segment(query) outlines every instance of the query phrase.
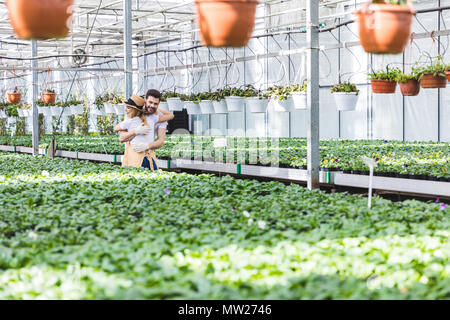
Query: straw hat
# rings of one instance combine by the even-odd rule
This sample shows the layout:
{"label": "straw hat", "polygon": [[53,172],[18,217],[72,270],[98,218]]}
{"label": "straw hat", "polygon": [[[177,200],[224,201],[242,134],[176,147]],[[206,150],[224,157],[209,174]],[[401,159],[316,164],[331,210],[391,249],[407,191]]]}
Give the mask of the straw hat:
{"label": "straw hat", "polygon": [[144,98],[141,97],[136,95],[132,95],[128,100],[123,100],[123,103],[127,106],[142,112],[145,114],[149,114],[145,107],[145,102]]}

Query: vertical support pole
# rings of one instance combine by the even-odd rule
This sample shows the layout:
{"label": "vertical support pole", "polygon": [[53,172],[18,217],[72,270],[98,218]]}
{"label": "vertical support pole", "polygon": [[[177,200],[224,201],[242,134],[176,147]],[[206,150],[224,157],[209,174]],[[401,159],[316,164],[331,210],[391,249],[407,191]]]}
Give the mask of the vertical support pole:
{"label": "vertical support pole", "polygon": [[[31,61],[32,73],[32,89],[31,93],[32,99],[32,139],[33,155],[35,156],[39,155],[39,119],[38,108],[36,103],[36,99],[38,92],[38,72],[37,74],[38,61],[34,59]],[[32,39],[32,56],[33,58],[37,57],[37,41]]]}
{"label": "vertical support pole", "polygon": [[132,64],[132,4],[131,0],[124,0],[124,11],[123,9],[124,15],[124,62],[125,84],[125,94],[126,98],[130,97],[133,93],[133,89],[132,87],[133,83]]}
{"label": "vertical support pole", "polygon": [[308,189],[319,189],[319,165],[320,161],[319,140],[320,139],[319,132],[319,35],[318,31],[319,9],[319,2],[315,0],[307,0],[307,32],[308,54],[307,75],[308,79],[307,88],[307,96],[309,108],[307,115],[307,185]]}

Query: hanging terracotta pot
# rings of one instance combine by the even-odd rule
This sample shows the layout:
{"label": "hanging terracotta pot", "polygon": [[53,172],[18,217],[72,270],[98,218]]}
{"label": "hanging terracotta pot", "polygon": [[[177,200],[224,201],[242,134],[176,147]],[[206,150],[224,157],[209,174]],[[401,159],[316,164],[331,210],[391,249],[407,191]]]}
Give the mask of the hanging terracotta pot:
{"label": "hanging terracotta pot", "polygon": [[197,17],[203,42],[206,46],[219,47],[239,47],[246,46],[252,34],[254,26],[256,9],[258,1],[254,0],[196,0],[197,10]]}
{"label": "hanging terracotta pot", "polygon": [[20,103],[22,94],[20,92],[14,93],[14,92],[12,93],[8,93],[8,100],[10,104],[18,104]]}
{"label": "hanging terracotta pot", "polygon": [[56,99],[56,95],[55,93],[45,92],[43,94],[42,92],[42,97],[44,104],[55,104]]}
{"label": "hanging terracotta pot", "polygon": [[372,89],[373,93],[377,93],[390,94],[395,93],[396,89],[397,82],[395,81],[382,80],[376,79],[372,79],[371,82]]}
{"label": "hanging terracotta pot", "polygon": [[367,2],[364,7],[353,13],[357,16],[356,21],[358,22],[360,42],[366,52],[380,54],[384,53],[393,54],[402,53],[409,39],[411,32],[412,17],[415,13],[413,10],[411,1],[407,0],[407,6],[382,3],[371,4],[372,1]]}
{"label": "hanging terracotta pot", "polygon": [[450,81],[450,71],[445,71],[445,75],[446,75],[448,81]]}
{"label": "hanging terracotta pot", "polygon": [[67,36],[71,25],[71,18],[73,10],[73,4],[74,0],[7,0],[6,4],[9,10],[9,16],[13,27],[17,35],[21,39],[34,39],[41,40],[53,38],[62,38]]}
{"label": "hanging terracotta pot", "polygon": [[422,88],[446,88],[447,82],[447,78],[442,76],[435,76],[432,74],[424,74],[420,80],[420,84]]}
{"label": "hanging terracotta pot", "polygon": [[411,79],[406,82],[399,82],[400,87],[402,95],[405,96],[416,96],[419,94],[420,90],[420,86],[418,81],[413,79]]}

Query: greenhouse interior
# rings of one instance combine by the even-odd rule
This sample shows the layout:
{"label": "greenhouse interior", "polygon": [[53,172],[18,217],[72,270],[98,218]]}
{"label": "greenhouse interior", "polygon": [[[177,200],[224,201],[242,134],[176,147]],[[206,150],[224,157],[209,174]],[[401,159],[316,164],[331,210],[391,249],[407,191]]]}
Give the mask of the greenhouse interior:
{"label": "greenhouse interior", "polygon": [[[177,0],[0,0],[0,300],[111,300],[450,300],[450,89],[450,0]],[[270,309],[262,308],[260,314],[270,314]]]}

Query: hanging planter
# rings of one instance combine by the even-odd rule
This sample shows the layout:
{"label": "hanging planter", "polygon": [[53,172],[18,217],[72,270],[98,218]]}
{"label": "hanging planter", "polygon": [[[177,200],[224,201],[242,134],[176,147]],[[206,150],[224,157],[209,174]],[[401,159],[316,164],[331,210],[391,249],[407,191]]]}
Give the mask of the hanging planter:
{"label": "hanging planter", "polygon": [[295,109],[307,109],[307,97],[306,92],[293,92],[291,93],[292,101],[293,105]]}
{"label": "hanging planter", "polygon": [[263,97],[249,97],[245,99],[250,112],[255,113],[265,113],[266,111],[268,106],[268,102],[267,98]]}
{"label": "hanging planter", "polygon": [[239,47],[246,46],[248,43],[254,28],[256,8],[258,3],[256,0],[196,0],[197,10],[197,18],[203,42],[206,46],[219,47]]}
{"label": "hanging planter", "polygon": [[438,75],[430,74],[423,74],[420,80],[420,84],[422,88],[446,88],[447,82],[447,78],[444,76],[437,74]]}
{"label": "hanging planter", "polygon": [[359,28],[359,36],[361,44],[365,51],[369,53],[382,54],[395,54],[402,53],[407,43],[411,33],[412,18],[415,13],[412,7],[412,0],[407,0],[407,5],[379,3],[384,1],[377,1],[378,3],[371,3],[375,1],[369,1],[359,10],[353,13],[357,16],[356,20]]}
{"label": "hanging planter", "polygon": [[19,104],[21,100],[22,94],[16,86],[13,92],[11,92],[7,94],[9,103],[14,104]]}
{"label": "hanging planter", "polygon": [[167,102],[169,110],[170,111],[182,111],[183,109],[183,104],[180,98],[178,97],[170,97],[172,98],[167,98]]}
{"label": "hanging planter", "polygon": [[161,103],[160,101],[159,108],[160,109],[165,111],[169,111],[168,104],[167,102],[163,101]]}
{"label": "hanging planter", "polygon": [[78,115],[83,113],[84,105],[82,104],[78,104],[76,105],[71,105],[70,108],[70,113],[73,115]]}
{"label": "hanging planter", "polygon": [[52,106],[51,108],[50,106],[50,111],[52,116],[59,117],[61,115],[62,117],[63,108],[58,106]]}
{"label": "hanging planter", "polygon": [[200,107],[202,114],[210,114],[214,113],[214,109],[211,100],[203,100],[199,102],[200,106]]}
{"label": "hanging planter", "polygon": [[125,115],[125,106],[122,104],[115,104],[114,107],[115,113],[118,115]]}
{"label": "hanging planter", "polygon": [[12,27],[14,28],[15,32],[20,39],[33,39],[42,40],[54,38],[63,38],[68,35],[71,24],[72,9],[74,0],[7,0],[6,4],[8,8]]}
{"label": "hanging planter", "polygon": [[226,96],[225,99],[227,106],[228,113],[229,112],[243,112],[244,110],[244,106],[245,102],[244,97],[236,96]]}
{"label": "hanging planter", "polygon": [[104,103],[105,113],[108,114],[115,114],[116,112],[114,106],[110,103]]}
{"label": "hanging planter", "polygon": [[357,89],[356,85],[348,82],[346,82],[333,86],[331,89],[332,94],[336,104],[338,111],[355,111],[359,95],[359,89]]}
{"label": "hanging planter", "polygon": [[291,96],[284,97],[282,96],[272,96],[270,100],[273,106],[275,111],[282,112],[288,112],[292,110],[293,108],[293,101]]}
{"label": "hanging planter", "polygon": [[197,115],[202,114],[202,112],[199,103],[198,103],[191,101],[185,101],[184,103],[184,107],[189,115]]}
{"label": "hanging planter", "polygon": [[386,65],[386,70],[379,70],[373,73],[369,73],[368,75],[371,82],[372,89],[373,93],[388,94],[395,93],[396,90],[397,80],[402,72],[397,68],[390,68]]}
{"label": "hanging planter", "polygon": [[47,117],[50,117],[51,115],[50,107],[46,106],[38,106],[38,111],[41,115],[42,114]]}
{"label": "hanging planter", "polygon": [[56,94],[54,91],[47,89],[47,91],[43,92],[42,95],[42,99],[44,103],[50,105],[55,104],[56,98]]}
{"label": "hanging planter", "polygon": [[212,101],[215,114],[225,114],[228,112],[227,107],[226,101],[225,100],[222,100],[218,101]]}
{"label": "hanging planter", "polygon": [[17,108],[19,118],[20,117],[25,117],[24,110],[21,108]]}
{"label": "hanging planter", "polygon": [[410,79],[405,82],[403,82],[399,81],[399,84],[401,92],[403,96],[416,96],[419,94],[420,90],[420,85],[418,81],[414,79]]}

